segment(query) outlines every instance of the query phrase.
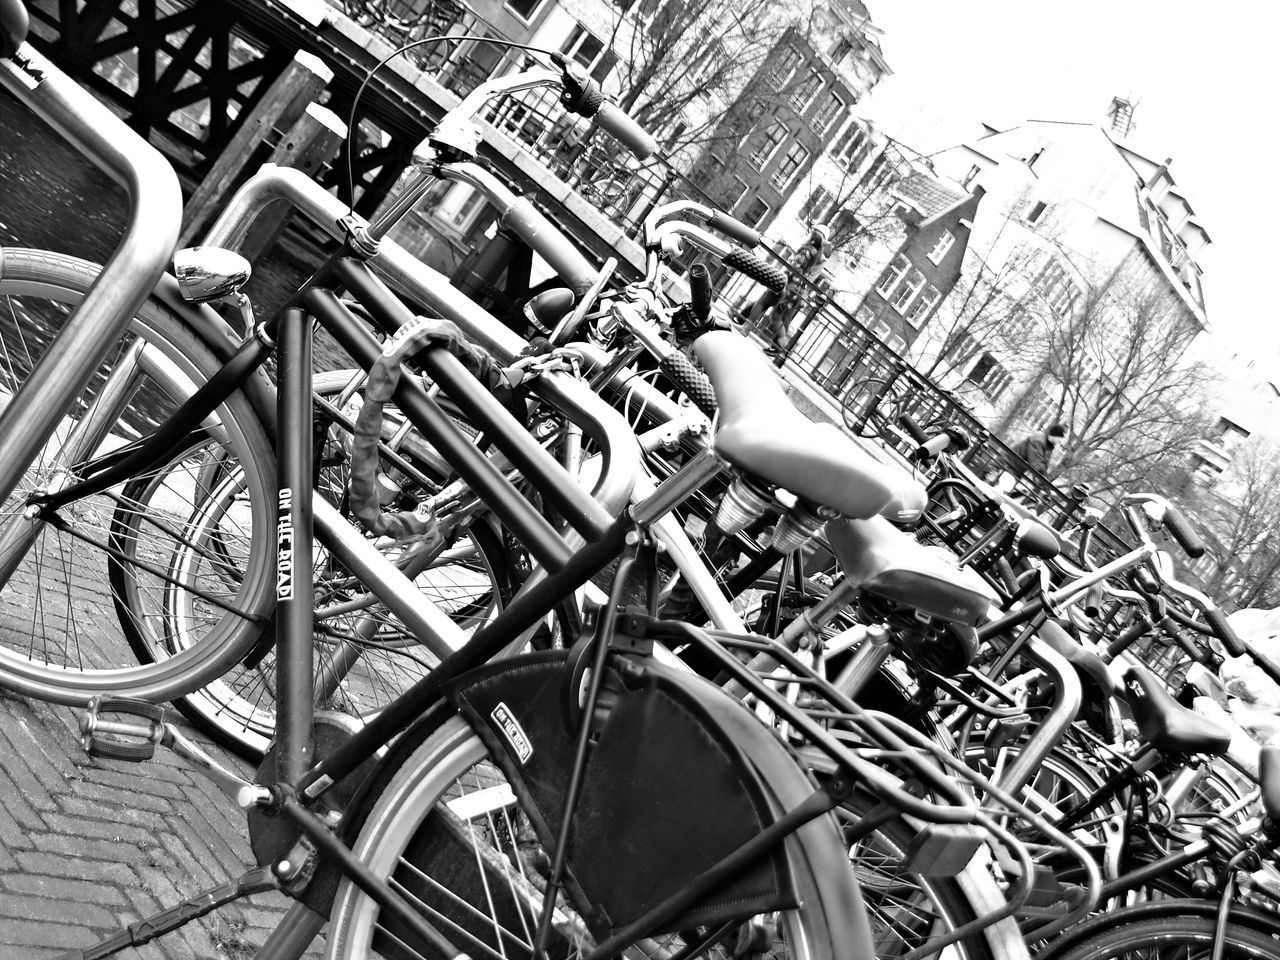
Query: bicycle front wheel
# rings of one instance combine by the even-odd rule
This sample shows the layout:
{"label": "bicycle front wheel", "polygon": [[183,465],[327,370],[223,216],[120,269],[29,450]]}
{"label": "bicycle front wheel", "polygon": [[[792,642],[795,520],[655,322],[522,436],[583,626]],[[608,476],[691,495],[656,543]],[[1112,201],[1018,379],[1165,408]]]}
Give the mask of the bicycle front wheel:
{"label": "bicycle front wheel", "polygon": [[[402,765],[379,796],[354,847],[355,854],[379,877],[414,904],[463,951],[474,957],[529,957],[544,889],[543,868],[548,861],[512,789],[476,734],[457,716],[433,731]],[[825,880],[806,870],[804,856],[791,856],[791,872],[800,907],[739,925],[696,956],[724,960],[737,956],[765,956],[779,960],[816,960],[843,955],[832,945],[820,904],[831,900],[816,892]],[[343,881],[334,904],[327,938],[328,960],[361,960],[365,958],[437,960],[438,955],[383,919],[376,904],[348,880]],[[568,959],[589,955],[594,943],[580,915],[562,901],[556,911],[551,955]],[[620,954],[628,960],[674,956],[697,932],[643,940]]]}
{"label": "bicycle front wheel", "polygon": [[[266,625],[273,602],[270,574],[274,459],[267,436],[247,400],[236,394],[190,434],[178,459],[125,483],[36,517],[28,510],[32,497],[73,484],[90,465],[146,436],[221,367],[212,350],[179,318],[154,296],[141,307],[0,512],[4,604],[0,614],[0,685],[37,698],[76,706],[101,693],[164,701],[207,682],[241,658]],[[0,249],[0,404],[13,396],[101,270],[82,260],[44,251]],[[162,661],[138,664],[125,631],[146,633],[160,647],[175,624],[144,612],[176,603],[184,611],[182,648]],[[191,544],[203,545],[183,571],[172,570],[163,561]],[[124,604],[111,564],[127,564],[134,603]],[[129,485],[154,481],[152,494],[145,503],[129,497]],[[121,539],[112,519],[130,516],[130,537]],[[124,631],[118,626],[117,613],[133,610]],[[217,497],[220,508],[211,512],[208,497]]]}
{"label": "bicycle front wheel", "polygon": [[[1207,960],[1211,957],[1217,919],[1207,916],[1165,916],[1136,919],[1127,916],[1122,910],[1096,920],[1097,931],[1064,951],[1055,951],[1051,945],[1042,956],[1045,960],[1187,960]],[[1272,960],[1280,955],[1280,936],[1237,923],[1227,922],[1223,960]]]}

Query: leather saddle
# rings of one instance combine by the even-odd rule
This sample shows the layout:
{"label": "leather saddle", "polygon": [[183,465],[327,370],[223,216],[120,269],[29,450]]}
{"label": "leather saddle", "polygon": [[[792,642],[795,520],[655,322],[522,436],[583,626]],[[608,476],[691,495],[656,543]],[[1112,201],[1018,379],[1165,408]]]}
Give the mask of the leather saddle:
{"label": "leather saddle", "polygon": [[700,337],[693,348],[713,387],[719,411],[719,427],[714,440],[716,452],[730,463],[807,500],[832,508],[845,517],[866,518],[882,514],[902,523],[915,520],[928,504],[926,490],[903,469],[874,459],[834,424],[813,422],[791,404],[770,361],[746,338],[728,331],[712,331]]}

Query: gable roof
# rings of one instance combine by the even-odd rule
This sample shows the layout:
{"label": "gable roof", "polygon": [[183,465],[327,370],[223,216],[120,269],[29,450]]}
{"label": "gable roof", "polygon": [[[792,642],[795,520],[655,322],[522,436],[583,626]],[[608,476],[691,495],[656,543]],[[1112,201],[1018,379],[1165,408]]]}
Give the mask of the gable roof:
{"label": "gable roof", "polygon": [[947,186],[931,175],[920,171],[909,175],[893,185],[890,192],[917,210],[925,221],[952,207],[966,198],[967,194]]}

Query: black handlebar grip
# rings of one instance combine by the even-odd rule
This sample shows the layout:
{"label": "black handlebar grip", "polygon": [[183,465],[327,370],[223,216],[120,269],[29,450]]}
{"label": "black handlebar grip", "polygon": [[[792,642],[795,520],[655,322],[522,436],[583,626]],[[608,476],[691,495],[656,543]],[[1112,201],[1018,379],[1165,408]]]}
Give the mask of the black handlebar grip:
{"label": "black handlebar grip", "polygon": [[1160,620],[1160,626],[1163,632],[1183,649],[1191,659],[1205,667],[1212,668],[1212,660],[1207,651],[1188,637],[1173,618],[1167,615]]}
{"label": "black handlebar grip", "polygon": [[1229,654],[1234,657],[1242,656],[1248,652],[1244,643],[1228,622],[1226,615],[1214,606],[1205,609],[1205,620],[1213,630],[1214,635],[1221,641]]}
{"label": "black handlebar grip", "polygon": [[898,423],[908,435],[918,444],[925,445],[930,441],[930,437],[909,413],[901,413],[897,419]]}
{"label": "black handlebar grip", "polygon": [[621,108],[609,101],[605,101],[600,106],[592,121],[629,149],[638,160],[645,160],[657,150],[656,140],[635,121]]}
{"label": "black handlebar grip", "polygon": [[777,293],[782,293],[787,287],[787,273],[782,267],[768,263],[745,250],[735,247],[721,259],[724,265],[737,271]]}
{"label": "black handlebar grip", "polygon": [[709,271],[705,264],[698,263],[690,267],[688,275],[690,291],[690,310],[698,321],[705,323],[710,316],[712,311],[713,293]]}
{"label": "black handlebar grip", "polygon": [[1163,521],[1166,528],[1173,537],[1180,545],[1188,556],[1194,559],[1202,557],[1205,551],[1203,543],[1184,516],[1174,507],[1170,504],[1165,511]]}
{"label": "black handlebar grip", "polygon": [[1146,620],[1138,620],[1132,624],[1118,636],[1107,645],[1107,652],[1109,659],[1113,659],[1121,653],[1150,630],[1151,626]]}
{"label": "black handlebar grip", "polygon": [[713,417],[718,409],[714,391],[710,382],[705,375],[695,367],[688,357],[678,352],[672,352],[661,360],[659,366],[661,371],[682,391],[686,394],[698,409],[709,417]]}
{"label": "black handlebar grip", "polygon": [[731,216],[721,211],[714,211],[707,221],[709,226],[727,235],[747,247],[751,248],[759,245],[761,238],[759,232]]}

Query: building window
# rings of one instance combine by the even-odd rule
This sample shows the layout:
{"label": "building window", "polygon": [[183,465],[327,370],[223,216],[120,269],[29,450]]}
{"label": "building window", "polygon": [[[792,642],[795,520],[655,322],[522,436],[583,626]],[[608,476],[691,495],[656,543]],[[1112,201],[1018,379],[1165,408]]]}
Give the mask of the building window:
{"label": "building window", "polygon": [[944,230],[937,240],[935,244],[928,254],[928,259],[935,265],[940,264],[942,260],[954,244],[955,238],[949,231]]}
{"label": "building window", "polygon": [[537,10],[542,5],[542,0],[506,0],[505,6],[523,20],[529,21]]}
{"label": "building window", "polygon": [[579,24],[574,29],[561,47],[561,52],[585,68],[597,82],[602,82],[611,70],[616,58],[603,41],[596,37]]}
{"label": "building window", "polygon": [[733,177],[734,184],[732,197],[726,205],[726,209],[732,209],[742,202],[750,189],[748,183],[738,176]]}
{"label": "building window", "polygon": [[865,131],[856,122],[850,125],[849,129],[841,139],[833,152],[836,160],[847,172],[852,173],[861,162],[863,149],[869,145],[869,139]]}
{"label": "building window", "polygon": [[784,189],[794,177],[797,172],[809,157],[809,150],[797,142],[788,149],[771,177],[772,184],[780,190]]}
{"label": "building window", "polygon": [[820,135],[828,132],[842,115],[847,105],[844,100],[837,91],[832,90],[821,100],[820,104],[811,121],[813,127]]}
{"label": "building window", "polygon": [[742,220],[752,227],[759,227],[770,211],[769,205],[763,200],[757,197],[750,203],[741,216]]}
{"label": "building window", "polygon": [[914,327],[918,329],[927,318],[940,297],[939,291],[930,285],[926,287],[904,315],[905,320]]}
{"label": "building window", "polygon": [[758,168],[763,167],[774,154],[787,135],[787,128],[781,121],[775,120],[766,130],[762,141],[750,155],[750,162]]}
{"label": "building window", "polygon": [[1028,223],[1035,224],[1040,221],[1047,207],[1046,203],[1042,201],[1036,201],[1028,211],[1026,215],[1026,219]]}
{"label": "building window", "polygon": [[823,84],[823,78],[817,70],[813,70],[797,85],[790,95],[790,104],[797,113],[803,113],[810,105]]}
{"label": "building window", "polygon": [[819,186],[811,193],[800,211],[799,219],[809,224],[825,222],[827,214],[834,201],[834,197],[823,187]]}
{"label": "building window", "polygon": [[975,164],[971,166],[961,182],[963,187],[968,188],[978,176],[981,172],[981,167]]}
{"label": "building window", "polygon": [[908,274],[889,299],[890,305],[897,311],[901,313],[905,312],[907,306],[926,284],[926,277],[917,269],[912,267]]}
{"label": "building window", "polygon": [[895,333],[890,333],[882,340],[889,349],[901,356],[906,353],[907,344],[904,338]]}
{"label": "building window", "polygon": [[877,284],[876,291],[882,296],[886,298],[902,277],[911,267],[905,256],[899,254],[889,266]]}
{"label": "building window", "polygon": [[1083,293],[1080,288],[1056,259],[1050,258],[1033,281],[1033,286],[1055,314],[1063,319],[1072,315],[1083,297]]}
{"label": "building window", "polygon": [[788,46],[780,55],[773,68],[770,75],[772,81],[779,87],[789,80],[801,62],[802,58],[801,54],[792,47]]}
{"label": "building window", "polygon": [[854,42],[845,36],[835,42],[830,51],[830,57],[837,65],[854,49]]}
{"label": "building window", "polygon": [[978,386],[993,400],[998,400],[1008,388],[1012,380],[1011,374],[1003,368],[992,354],[984,353],[974,365],[968,374],[967,379]]}
{"label": "building window", "polygon": [[871,166],[867,173],[866,180],[868,190],[875,190],[889,180],[893,171],[887,154],[882,153]]}

